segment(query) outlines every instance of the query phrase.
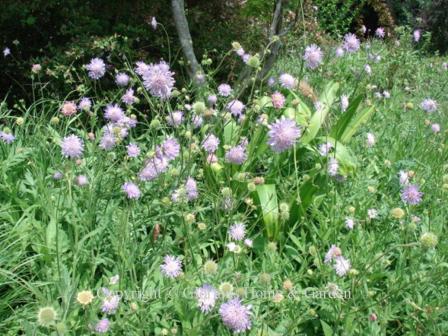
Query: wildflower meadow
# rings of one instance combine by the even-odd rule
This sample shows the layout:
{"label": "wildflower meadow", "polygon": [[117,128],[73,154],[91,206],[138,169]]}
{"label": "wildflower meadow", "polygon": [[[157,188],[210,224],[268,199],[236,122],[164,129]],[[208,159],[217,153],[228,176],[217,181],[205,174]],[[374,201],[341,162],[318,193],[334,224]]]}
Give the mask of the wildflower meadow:
{"label": "wildflower meadow", "polygon": [[[21,83],[32,99],[11,98],[10,92],[0,93],[0,335],[250,335],[254,336],[343,335],[448,335],[448,247],[446,237],[448,182],[448,57],[420,49],[429,38],[425,31],[403,27],[373,29],[360,26],[323,41],[310,34],[281,36],[277,31],[258,50],[249,42],[233,40],[221,50],[205,51],[196,62],[188,57],[190,43],[182,44],[183,32],[179,30],[181,45],[177,50],[162,18],[151,17],[146,26],[149,32],[160,37],[164,56],[139,56],[121,49],[118,36],[110,40],[97,39],[91,50],[86,49],[57,75],[63,65],[35,61],[28,64],[26,82]],[[13,68],[20,45],[7,44],[0,57]],[[52,85],[62,78],[64,86]],[[275,62],[270,58],[279,47]]]}

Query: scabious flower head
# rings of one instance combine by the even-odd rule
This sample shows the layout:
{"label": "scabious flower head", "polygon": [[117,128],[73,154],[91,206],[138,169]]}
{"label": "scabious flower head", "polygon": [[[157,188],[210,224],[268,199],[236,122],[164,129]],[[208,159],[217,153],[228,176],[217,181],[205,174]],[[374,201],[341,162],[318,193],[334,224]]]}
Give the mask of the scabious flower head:
{"label": "scabious flower head", "polygon": [[113,122],[117,122],[124,117],[124,113],[122,109],[116,104],[112,105],[110,104],[106,107],[105,112],[104,116],[104,118]]}
{"label": "scabious flower head", "polygon": [[335,51],[335,53],[336,57],[340,57],[339,58],[343,56],[344,54],[344,49],[341,47],[337,47]]}
{"label": "scabious flower head", "polygon": [[140,154],[140,149],[137,144],[130,143],[127,147],[127,155],[132,158],[135,158],[139,156]]}
{"label": "scabious flower head", "polygon": [[375,144],[375,137],[373,133],[367,133],[366,136],[366,143],[367,147],[373,147]]}
{"label": "scabious flower head", "polygon": [[190,201],[197,199],[198,195],[197,186],[196,182],[193,178],[189,177],[186,182],[185,185],[185,190],[187,198]]}
{"label": "scabious flower head", "polygon": [[231,95],[232,91],[233,91],[230,85],[225,83],[218,85],[218,94],[223,97],[227,97]]}
{"label": "scabious flower head", "polygon": [[161,270],[164,275],[170,278],[175,278],[179,276],[182,272],[182,262],[180,258],[168,255],[164,257],[164,262],[161,266]]}
{"label": "scabious flower head", "polygon": [[375,209],[368,209],[367,214],[369,219],[374,219],[378,217],[378,211]]}
{"label": "scabious flower head", "polygon": [[92,302],[94,297],[93,293],[89,290],[84,290],[77,293],[77,300],[80,304],[85,306],[91,303]]}
{"label": "scabious flower head", "polygon": [[54,180],[61,180],[64,176],[62,172],[58,171],[57,171],[52,175],[54,176],[52,176]]}
{"label": "scabious flower head", "polygon": [[131,88],[129,88],[122,97],[121,99],[123,103],[124,103],[127,105],[131,105],[137,101],[137,97],[135,97],[134,92],[135,91]]}
{"label": "scabious flower head", "polygon": [[328,161],[328,164],[327,171],[330,176],[336,176],[338,172],[339,168],[339,163],[336,158],[332,157],[330,157]]}
{"label": "scabious flower head", "polygon": [[152,158],[148,159],[148,160],[144,168],[140,171],[139,175],[139,179],[143,181],[150,181],[156,178],[162,173],[166,171],[169,162],[167,158],[163,156],[161,157],[153,156]]}
{"label": "scabious flower head", "polygon": [[75,103],[73,102],[65,102],[62,106],[60,112],[65,116],[71,116],[77,113],[77,107]]}
{"label": "scabious flower head", "polygon": [[344,113],[346,111],[349,105],[349,99],[347,95],[342,95],[340,98],[340,103],[341,109]]}
{"label": "scabious flower head", "polygon": [[175,138],[171,137],[168,137],[161,145],[162,153],[165,158],[169,161],[176,159],[180,152],[180,146],[178,142]]}
{"label": "scabious flower head", "polygon": [[296,141],[301,135],[301,131],[294,120],[288,118],[282,117],[281,119],[277,119],[273,124],[269,125],[268,138],[268,144],[272,150],[279,153],[289,149],[293,146]]}
{"label": "scabious flower head", "polygon": [[251,328],[250,311],[251,306],[243,306],[239,298],[235,298],[223,303],[220,307],[219,312],[222,320],[225,325],[235,333],[240,333],[250,329]]}
{"label": "scabious flower head", "polygon": [[105,150],[110,150],[114,148],[116,144],[116,139],[113,133],[106,130],[103,134],[103,135],[100,141],[99,147]]}
{"label": "scabious flower head", "polygon": [[423,110],[429,113],[435,112],[437,110],[438,106],[437,102],[434,100],[430,98],[427,98],[422,101],[420,105]]}
{"label": "scabious flower head", "polygon": [[122,189],[129,199],[138,199],[141,195],[140,189],[139,189],[137,185],[131,182],[127,182],[123,184]]}
{"label": "scabious flower head", "polygon": [[383,27],[378,27],[375,32],[375,36],[379,38],[384,38],[385,36],[385,31]]}
{"label": "scabious flower head", "polygon": [[230,162],[231,163],[240,165],[246,161],[247,157],[246,150],[245,146],[239,145],[236,146],[231,148],[226,152],[225,157],[226,161]]}
{"label": "scabious flower head", "polygon": [[31,71],[36,74],[37,74],[42,70],[42,66],[39,64],[33,64],[32,67]]}
{"label": "scabious flower head", "polygon": [[4,57],[6,57],[10,55],[11,53],[11,52],[10,48],[6,47],[3,49],[3,53]]}
{"label": "scabious flower head", "polygon": [[115,78],[115,81],[117,85],[123,87],[127,86],[130,80],[129,76],[127,74],[123,73],[118,73]]}
{"label": "scabious flower head", "polygon": [[88,74],[90,78],[97,80],[104,76],[106,69],[105,64],[103,60],[99,58],[93,58],[90,62],[89,64],[85,65],[85,67],[88,71]]}
{"label": "scabious flower head", "polygon": [[351,266],[351,265],[350,261],[342,256],[339,256],[335,258],[335,262],[333,266],[335,270],[337,275],[341,277],[345,275],[350,270]]}
{"label": "scabious flower head", "polygon": [[326,263],[328,263],[335,259],[337,257],[342,255],[340,248],[333,244],[328,251],[325,256],[324,261]]}
{"label": "scabious flower head", "polygon": [[0,132],[0,140],[7,144],[11,144],[15,139],[15,136],[10,133],[5,132],[1,131]]}
{"label": "scabious flower head", "polygon": [[296,79],[291,75],[287,73],[285,73],[281,75],[280,74],[279,81],[281,85],[281,86],[287,89],[294,89],[297,85],[298,84],[297,79]]}
{"label": "scabious flower head", "polygon": [[211,311],[215,305],[216,301],[217,300],[219,295],[217,290],[213,287],[210,285],[206,284],[196,289],[195,294],[198,304],[199,307],[203,313],[206,313]]}
{"label": "scabious flower head", "polygon": [[56,321],[57,317],[57,314],[54,308],[50,306],[46,307],[44,307],[39,309],[38,314],[38,323],[43,326],[48,326],[52,324]]}
{"label": "scabious flower head", "polygon": [[156,30],[158,24],[156,19],[157,18],[153,17],[152,16],[151,21],[150,23],[153,29]]}
{"label": "scabious flower head", "polygon": [[250,239],[245,239],[244,241],[244,245],[245,245],[250,248],[253,247],[253,241]]}
{"label": "scabious flower head", "polygon": [[227,108],[231,113],[234,117],[240,117],[242,114],[245,108],[245,106],[241,101],[237,100],[233,100],[228,103]]}
{"label": "scabious flower head", "polygon": [[207,101],[210,106],[212,106],[216,104],[217,102],[217,96],[213,94],[211,96],[210,94],[207,98]]}
{"label": "scabious flower head", "polygon": [[422,199],[423,193],[419,191],[419,186],[414,184],[415,185],[408,185],[402,190],[401,195],[401,199],[406,203],[412,205],[416,205],[420,203]]}
{"label": "scabious flower head", "polygon": [[323,54],[321,50],[317,45],[313,44],[311,45],[306,47],[305,50],[303,57],[305,61],[306,66],[311,69],[314,69],[318,67],[322,62]]}
{"label": "scabious flower head", "polygon": [[139,75],[142,76],[147,72],[149,71],[150,67],[149,65],[141,61],[137,61],[139,62],[136,62],[135,72]]}
{"label": "scabious flower head", "polygon": [[142,66],[137,70],[142,71],[143,84],[146,89],[154,96],[158,97],[162,99],[168,99],[171,95],[172,90],[175,82],[174,77],[174,73],[170,71],[169,65],[163,61],[159,63],[147,65],[146,67]]}
{"label": "scabious flower head", "polygon": [[108,295],[103,301],[102,303],[101,310],[104,313],[110,314],[114,314],[118,308],[120,300],[120,296],[118,295]]}
{"label": "scabious flower head", "polygon": [[78,105],[78,108],[83,111],[89,111],[91,109],[92,103],[90,99],[86,97],[83,97],[80,101]]}
{"label": "scabious flower head", "polygon": [[94,330],[98,333],[105,333],[109,330],[110,326],[110,321],[106,318],[102,318],[104,319],[99,320],[96,324],[94,328]]}
{"label": "scabious flower head", "polygon": [[88,185],[89,181],[88,182],[88,177],[84,175],[78,175],[75,180],[75,182],[78,186],[82,187]]}
{"label": "scabious flower head", "polygon": [[365,72],[369,75],[371,75],[372,71],[372,70],[369,64],[365,64],[364,69]]}
{"label": "scabious flower head", "polygon": [[285,101],[285,98],[283,94],[277,91],[271,95],[271,99],[273,107],[277,109],[281,109],[284,105]]}
{"label": "scabious flower head", "polygon": [[439,133],[440,131],[440,125],[437,123],[435,123],[431,125],[431,128],[434,133]]}
{"label": "scabious flower head", "polygon": [[319,152],[321,156],[327,156],[328,154],[334,146],[331,142],[326,142],[328,143],[324,143],[319,146]]}
{"label": "scabious flower head", "polygon": [[360,42],[358,38],[354,34],[350,33],[349,33],[344,36],[343,48],[346,52],[351,53],[353,53],[359,50],[360,46]]}
{"label": "scabious flower head", "polygon": [[230,238],[234,240],[239,241],[243,240],[245,237],[245,225],[242,223],[234,223],[230,228],[229,232]]}
{"label": "scabious flower head", "polygon": [[420,29],[419,31],[418,29],[414,31],[413,34],[413,38],[416,43],[418,43],[421,37],[421,34]]}
{"label": "scabious flower head", "polygon": [[203,118],[199,115],[195,115],[197,114],[193,115],[191,120],[194,128],[200,128],[203,123]]}
{"label": "scabious flower head", "polygon": [[354,220],[351,218],[346,218],[345,221],[346,228],[352,230],[355,224]]}
{"label": "scabious flower head", "polygon": [[181,125],[184,119],[182,111],[172,111],[166,118],[166,120],[169,125],[175,127],[177,127]]}
{"label": "scabious flower head", "polygon": [[399,181],[401,185],[405,185],[409,184],[409,180],[410,176],[409,176],[408,172],[403,171],[399,171]]}
{"label": "scabious flower head", "polygon": [[62,155],[66,157],[73,158],[80,158],[82,155],[84,147],[84,145],[82,141],[78,136],[74,135],[69,135],[63,139],[61,143],[61,147]]}
{"label": "scabious flower head", "polygon": [[214,134],[211,134],[207,135],[202,144],[202,147],[209,153],[214,153],[217,149],[220,143],[220,141]]}

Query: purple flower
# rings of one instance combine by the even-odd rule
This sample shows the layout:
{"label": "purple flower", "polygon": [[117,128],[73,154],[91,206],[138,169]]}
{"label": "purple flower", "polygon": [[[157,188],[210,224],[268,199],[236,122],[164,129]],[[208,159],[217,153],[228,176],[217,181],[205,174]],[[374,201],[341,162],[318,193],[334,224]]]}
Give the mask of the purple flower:
{"label": "purple flower", "polygon": [[141,61],[137,62],[136,61],[136,65],[135,72],[141,76],[150,70],[150,66],[145,63]]}
{"label": "purple flower", "polygon": [[175,112],[171,112],[166,118],[167,123],[171,126],[176,127],[180,126],[183,121],[183,112],[181,111],[173,111]]}
{"label": "purple flower", "polygon": [[185,188],[186,194],[188,201],[192,201],[198,198],[198,194],[196,181],[193,178],[189,177],[186,182],[185,184]]}
{"label": "purple flower", "polygon": [[127,182],[123,184],[122,189],[129,199],[136,199],[140,198],[141,194],[140,190],[137,185],[131,182]]}
{"label": "purple flower", "polygon": [[218,297],[218,291],[213,287],[210,285],[206,284],[196,289],[195,294],[198,304],[199,307],[203,313],[206,313],[211,311],[215,305],[216,301]]}
{"label": "purple flower", "polygon": [[214,153],[217,149],[220,143],[219,139],[214,135],[212,134],[208,134],[210,135],[207,135],[202,144],[202,147],[209,153]]}
{"label": "purple flower", "polygon": [[294,89],[297,85],[297,80],[291,75],[287,73],[283,73],[279,78],[279,81],[282,87],[289,89]]}
{"label": "purple flower", "polygon": [[82,187],[88,185],[89,182],[87,176],[83,175],[78,175],[75,180],[75,182],[78,186]]}
{"label": "purple flower", "polygon": [[328,163],[327,171],[330,176],[336,176],[338,172],[339,168],[339,164],[336,158],[332,157],[330,157]]}
{"label": "purple flower", "polygon": [[170,278],[175,278],[179,276],[182,272],[182,262],[180,258],[168,255],[164,257],[164,263],[160,266],[161,268],[162,273],[166,276]]}
{"label": "purple flower", "polygon": [[105,119],[109,120],[113,122],[117,122],[124,117],[124,113],[122,109],[116,104],[112,105],[108,105],[105,110],[105,114],[104,115]]}
{"label": "purple flower", "polygon": [[378,27],[375,32],[375,36],[379,38],[384,38],[385,36],[385,31],[383,27]]}
{"label": "purple flower", "polygon": [[296,141],[301,135],[301,131],[294,120],[288,118],[282,117],[281,119],[277,119],[273,124],[269,125],[268,139],[268,143],[272,150],[276,152],[282,152],[292,147]]}
{"label": "purple flower", "polygon": [[336,57],[342,57],[344,54],[344,49],[342,47],[338,47],[337,49],[336,47],[335,53]]}
{"label": "purple flower", "polygon": [[232,91],[232,89],[230,85],[223,83],[218,86],[218,91],[219,95],[223,97],[227,97],[231,95]]}
{"label": "purple flower", "polygon": [[168,137],[161,145],[162,153],[164,157],[166,157],[168,161],[174,160],[179,155],[180,151],[180,146],[176,139],[172,137]]}
{"label": "purple flower", "polygon": [[267,85],[270,87],[274,86],[276,82],[276,79],[273,77],[269,77],[267,81]]}
{"label": "purple flower", "polygon": [[56,180],[61,180],[64,176],[62,172],[58,171],[56,171],[53,175],[53,179]]}
{"label": "purple flower", "polygon": [[271,95],[271,99],[273,107],[277,109],[281,109],[284,105],[285,101],[285,99],[284,95],[277,91]]}
{"label": "purple flower", "polygon": [[118,308],[118,307],[120,300],[120,296],[116,295],[109,295],[104,299],[102,303],[101,310],[103,313],[112,314],[114,314]]}
{"label": "purple flower", "polygon": [[174,73],[170,71],[169,65],[163,61],[157,64],[145,65],[140,63],[141,66],[137,70],[141,72],[143,80],[144,87],[154,96],[158,97],[162,99],[167,99],[171,96],[171,92],[174,85],[175,81],[173,77]]}
{"label": "purple flower", "polygon": [[344,36],[343,49],[348,52],[351,53],[358,51],[360,47],[360,42],[358,38],[354,34],[350,33],[349,33]]}
{"label": "purple flower", "polygon": [[3,49],[3,53],[4,57],[6,57],[10,55],[11,53],[11,52],[10,48],[6,47]]}
{"label": "purple flower", "polygon": [[84,145],[82,141],[78,136],[74,135],[69,135],[63,139],[61,143],[61,147],[62,155],[66,157],[73,158],[78,158],[82,156]]}
{"label": "purple flower", "polygon": [[134,90],[131,88],[129,88],[122,97],[121,99],[123,103],[124,103],[127,105],[131,105],[136,102],[137,98],[134,95]]}
{"label": "purple flower", "polygon": [[428,113],[431,113],[436,111],[438,107],[438,105],[436,101],[430,98],[426,98],[428,99],[424,99],[420,105],[422,109]]}
{"label": "purple flower", "polygon": [[418,43],[421,37],[421,34],[420,29],[419,31],[418,29],[413,32],[413,37],[415,42]]}
{"label": "purple flower", "polygon": [[340,98],[340,103],[341,109],[344,113],[345,112],[349,105],[349,99],[347,95],[342,95]]}
{"label": "purple flower", "polygon": [[138,145],[130,143],[127,147],[127,155],[132,158],[135,158],[139,156],[140,152],[140,147],[139,149]]}
{"label": "purple flower", "polygon": [[313,69],[317,68],[322,62],[323,54],[321,50],[317,45],[313,44],[305,48],[305,51],[303,57],[308,68]]}
{"label": "purple flower", "polygon": [[11,144],[15,139],[15,136],[10,133],[5,133],[7,132],[0,131],[0,140],[7,144]]}
{"label": "purple flower", "polygon": [[157,177],[166,170],[168,166],[168,162],[167,158],[163,157],[158,157],[154,156],[148,160],[145,166],[141,171],[139,175],[140,180],[145,181],[149,181],[154,179]]}
{"label": "purple flower", "polygon": [[83,97],[80,101],[78,105],[78,108],[83,111],[89,111],[91,109],[92,103],[90,99],[85,97]]}
{"label": "purple flower", "polygon": [[342,254],[340,248],[333,244],[328,251],[325,256],[324,261],[326,263],[328,263],[335,259],[337,257],[341,256]]}
{"label": "purple flower", "polygon": [[335,270],[337,275],[341,277],[345,275],[350,270],[351,266],[350,261],[342,256],[339,256],[335,258],[335,262],[333,266]]}
{"label": "purple flower", "polygon": [[371,75],[372,71],[370,66],[369,64],[365,64],[364,69],[365,72],[369,75]]}
{"label": "purple flower", "polygon": [[245,332],[245,331],[251,329],[250,312],[251,307],[242,305],[240,299],[234,298],[225,303],[220,306],[219,312],[224,325],[231,329],[235,333]]}
{"label": "purple flower", "polygon": [[236,223],[230,227],[229,234],[232,240],[240,241],[244,239],[245,237],[245,225],[242,223]]}
{"label": "purple flower", "polygon": [[116,140],[114,134],[106,130],[101,138],[99,147],[105,150],[110,150],[114,148],[116,143]]}
{"label": "purple flower", "polygon": [[226,152],[225,157],[227,161],[231,163],[240,165],[246,161],[247,157],[245,146],[239,145],[236,146],[231,148]]}
{"label": "purple flower", "polygon": [[431,128],[434,133],[439,133],[440,131],[440,125],[437,123],[435,123],[431,125]]}
{"label": "purple flower", "polygon": [[197,115],[193,115],[192,118],[192,123],[194,127],[194,128],[198,128],[201,127],[201,126],[203,122],[203,118],[201,116]]}
{"label": "purple flower", "polygon": [[123,73],[118,73],[115,78],[115,81],[117,85],[123,87],[127,86],[130,80],[129,76],[127,74]]}
{"label": "purple flower", "polygon": [[85,67],[88,71],[88,74],[90,78],[97,80],[104,76],[105,72],[106,72],[105,65],[104,61],[102,59],[98,58],[94,58]]}
{"label": "purple flower", "polygon": [[110,325],[110,321],[106,318],[102,318],[104,319],[99,320],[95,326],[94,328],[97,333],[106,333],[109,329]]}
{"label": "purple flower", "polygon": [[412,205],[416,205],[420,203],[422,199],[423,193],[419,191],[419,189],[418,185],[407,185],[402,191],[401,195],[401,199],[406,203]]}
{"label": "purple flower", "polygon": [[347,229],[351,230],[353,229],[355,224],[354,220],[350,218],[346,218],[345,220],[345,224]]}
{"label": "purple flower", "polygon": [[334,148],[333,144],[329,142],[325,143],[324,143],[319,146],[319,152],[321,156],[327,156],[329,152],[330,152],[332,148]]}
{"label": "purple flower", "polygon": [[245,106],[241,101],[237,100],[233,100],[228,103],[227,108],[231,113],[234,117],[240,117],[242,114],[245,108]]}
{"label": "purple flower", "polygon": [[211,106],[215,105],[217,101],[217,96],[215,95],[209,95],[207,99],[208,104]]}

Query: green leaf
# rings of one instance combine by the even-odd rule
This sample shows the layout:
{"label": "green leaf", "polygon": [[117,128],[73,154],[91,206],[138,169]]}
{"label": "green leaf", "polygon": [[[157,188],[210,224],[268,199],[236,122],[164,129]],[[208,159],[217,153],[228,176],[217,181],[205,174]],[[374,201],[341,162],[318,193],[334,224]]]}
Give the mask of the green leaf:
{"label": "green leaf", "polygon": [[336,94],[339,88],[339,84],[334,82],[329,82],[320,97],[319,102],[323,105],[320,109],[314,113],[310,121],[309,126],[299,142],[307,144],[315,138],[321,128],[336,97]]}
{"label": "green leaf", "polygon": [[227,145],[234,145],[238,138],[239,132],[239,127],[234,120],[230,120],[225,124],[224,129],[224,144]]}
{"label": "green leaf", "polygon": [[275,185],[271,184],[266,184],[264,185],[258,185],[256,190],[257,190],[258,197],[260,202],[260,206],[262,211],[263,219],[265,226],[268,238],[271,239],[276,240],[280,232],[278,210],[278,203],[276,189]]}
{"label": "green leaf", "polygon": [[324,335],[327,336],[333,336],[333,331],[331,327],[325,322],[322,320],[321,319],[321,323]]}
{"label": "green leaf", "polygon": [[355,116],[347,127],[342,134],[339,140],[343,143],[348,143],[352,137],[360,127],[360,126],[368,121],[375,110],[374,106],[369,106],[371,107],[367,107]]}
{"label": "green leaf", "polygon": [[351,101],[347,109],[342,115],[339,119],[336,124],[332,129],[331,134],[331,136],[337,140],[339,140],[342,135],[347,128],[352,119],[358,110],[359,106],[362,101],[363,96],[359,95]]}

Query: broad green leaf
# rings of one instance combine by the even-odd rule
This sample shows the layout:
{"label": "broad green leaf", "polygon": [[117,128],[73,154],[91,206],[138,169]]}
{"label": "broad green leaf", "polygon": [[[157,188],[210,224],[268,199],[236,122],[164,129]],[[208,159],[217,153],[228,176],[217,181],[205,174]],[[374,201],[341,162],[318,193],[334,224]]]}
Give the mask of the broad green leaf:
{"label": "broad green leaf", "polygon": [[362,124],[366,123],[374,112],[375,110],[374,106],[370,106],[365,108],[360,112],[356,114],[356,115],[349,124],[342,134],[339,140],[343,143],[348,143],[352,137],[356,132]]}
{"label": "broad green leaf", "polygon": [[224,144],[227,145],[234,145],[238,138],[239,132],[239,127],[234,120],[229,120],[224,127]]}
{"label": "broad green leaf", "polygon": [[355,97],[350,103],[347,109],[338,120],[336,124],[332,129],[331,134],[331,136],[337,140],[339,140],[342,135],[353,118],[355,116],[362,101],[363,95],[358,95],[360,96]]}
{"label": "broad green leaf", "polygon": [[330,137],[320,137],[319,140],[321,143],[328,142],[332,144],[335,152],[335,157],[341,166],[341,172],[345,175],[352,172],[358,167],[358,163],[355,156],[351,152],[351,150],[340,142]]}
{"label": "broad green leaf", "polygon": [[275,185],[271,184],[267,184],[263,185],[258,185],[256,190],[257,190],[258,197],[260,202],[260,206],[262,211],[263,219],[267,233],[268,239],[277,239],[280,232],[278,210],[278,203],[276,189]]}
{"label": "broad green leaf", "polygon": [[322,319],[321,322],[322,328],[324,335],[325,336],[333,336],[333,331],[331,327],[325,322]]}

